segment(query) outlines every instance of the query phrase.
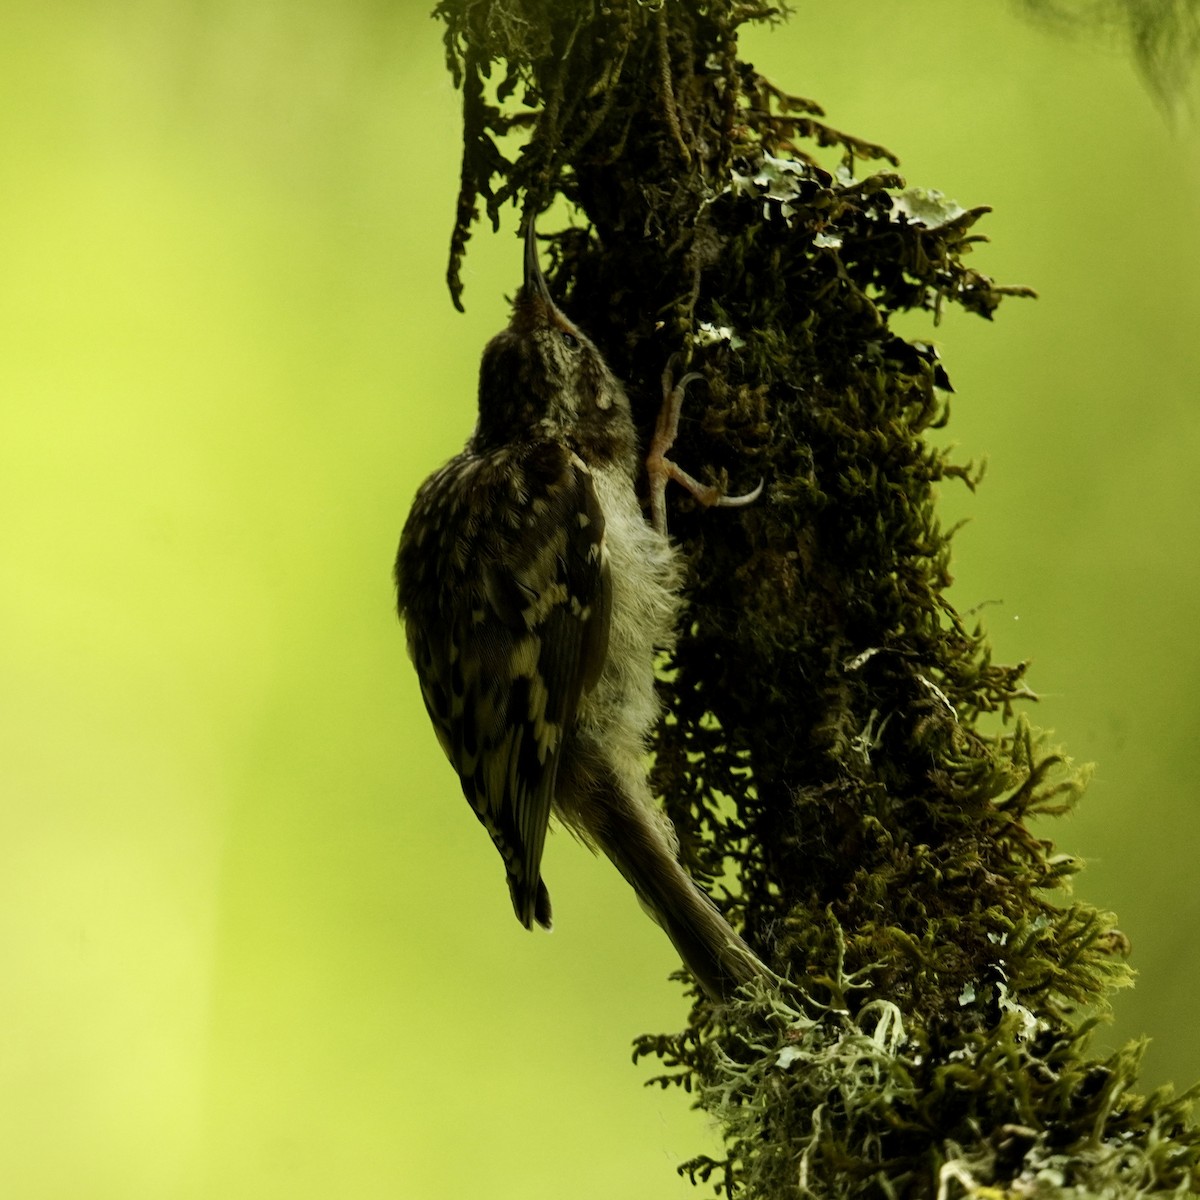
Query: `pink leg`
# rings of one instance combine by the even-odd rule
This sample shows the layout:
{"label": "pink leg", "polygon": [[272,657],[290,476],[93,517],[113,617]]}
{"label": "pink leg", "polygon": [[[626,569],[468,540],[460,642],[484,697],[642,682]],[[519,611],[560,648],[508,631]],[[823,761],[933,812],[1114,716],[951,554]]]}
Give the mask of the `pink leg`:
{"label": "pink leg", "polygon": [[684,394],[688,384],[702,376],[695,372],[687,373],[676,382],[672,383],[673,357],[664,371],[662,379],[663,400],[646,463],[650,486],[651,517],[654,528],[665,535],[666,529],[665,491],[668,480],[673,480],[687,489],[700,504],[707,506],[739,507],[752,503],[761,495],[763,488],[762,480],[750,493],[738,496],[724,496],[718,486],[702,484],[666,456],[676,439]]}

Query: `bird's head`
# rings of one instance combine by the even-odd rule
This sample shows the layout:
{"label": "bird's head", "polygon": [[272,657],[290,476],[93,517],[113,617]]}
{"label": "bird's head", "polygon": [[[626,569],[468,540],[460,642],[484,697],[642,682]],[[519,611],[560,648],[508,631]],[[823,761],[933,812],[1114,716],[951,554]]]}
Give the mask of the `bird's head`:
{"label": "bird's head", "polygon": [[480,373],[478,447],[496,446],[525,437],[557,437],[576,444],[585,458],[602,453],[609,442],[608,455],[632,451],[633,430],[627,395],[594,343],[555,305],[539,263],[533,220],[527,226],[524,254],[524,282],[515,300],[510,324],[489,342],[483,353]]}

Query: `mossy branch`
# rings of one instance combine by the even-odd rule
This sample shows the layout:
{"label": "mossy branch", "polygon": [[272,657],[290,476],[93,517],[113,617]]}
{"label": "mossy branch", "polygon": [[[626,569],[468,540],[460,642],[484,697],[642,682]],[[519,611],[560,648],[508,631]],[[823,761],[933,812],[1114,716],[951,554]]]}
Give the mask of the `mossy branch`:
{"label": "mossy branch", "polygon": [[1019,5],[1040,22],[1065,30],[1080,28],[1099,31],[1113,39],[1127,42],[1145,82],[1164,109],[1171,110],[1186,95],[1194,79],[1195,64],[1200,56],[1200,0],[1019,0]]}
{"label": "mossy branch", "polygon": [[777,20],[777,8],[731,0],[441,0],[449,65],[464,94],[464,162],[448,279],[458,304],[461,260],[481,201],[494,224],[507,203],[535,212],[563,196],[583,222],[552,235],[554,288],[626,381],[642,428],[653,425],[664,364],[681,353],[706,381],[690,390],[677,458],[739,491],[765,479],[765,499],[737,513],[697,513],[677,499],[671,527],[691,562],[688,621],[662,684],[669,712],[657,736],[654,781],[680,834],[682,855],[763,957],[793,982],[717,1009],[698,995],[682,1032],[638,1038],[634,1056],[658,1056],[665,1070],[653,1082],[682,1085],[723,1125],[726,1156],[694,1159],[680,1170],[723,1195],[778,1200],[794,1197],[1182,1194],[1200,1181],[1200,1134],[1190,1120],[1190,1096],[1134,1095],[1138,1048],[1093,1060],[1087,1038],[1111,988],[1129,983],[1125,940],[1110,915],[1069,898],[1077,862],[1030,829],[1029,818],[1065,812],[1081,793],[1087,775],[1038,738],[1018,708],[1031,699],[1022,664],[995,664],[982,627],[969,625],[948,600],[950,533],[937,522],[933,485],[952,478],[973,486],[980,475],[926,440],[949,417],[950,380],[934,346],[892,332],[895,314],[955,305],[986,318],[1021,288],[1001,286],[966,263],[987,208],[962,209],[935,192],[905,187],[890,151],[827,125],[817,104],[785,92],[737,57],[737,28],[748,20]]}

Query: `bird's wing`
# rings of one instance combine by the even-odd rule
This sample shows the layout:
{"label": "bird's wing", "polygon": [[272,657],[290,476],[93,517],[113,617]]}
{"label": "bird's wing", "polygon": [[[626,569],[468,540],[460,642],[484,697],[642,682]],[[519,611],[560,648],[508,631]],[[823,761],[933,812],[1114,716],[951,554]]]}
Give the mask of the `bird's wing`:
{"label": "bird's wing", "polygon": [[463,792],[504,858],[515,913],[525,926],[550,923],[550,903],[539,871],[561,753],[581,693],[597,680],[606,653],[611,590],[603,549],[604,519],[588,468],[567,447],[553,441],[531,446],[507,472],[478,471],[471,515],[459,521],[452,536],[466,586],[447,591],[444,618],[419,628],[408,613],[409,638],[427,706],[443,746],[462,783]]}

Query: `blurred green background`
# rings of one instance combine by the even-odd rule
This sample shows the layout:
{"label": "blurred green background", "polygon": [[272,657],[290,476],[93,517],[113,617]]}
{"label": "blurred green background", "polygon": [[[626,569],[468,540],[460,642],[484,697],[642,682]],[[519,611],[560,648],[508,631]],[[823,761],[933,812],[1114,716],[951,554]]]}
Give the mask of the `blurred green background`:
{"label": "blurred green background", "polygon": [[[551,840],[546,868],[560,921],[553,936],[526,935],[512,919],[497,859],[468,810],[426,724],[392,607],[389,565],[412,491],[470,431],[477,357],[518,280],[518,242],[479,232],[466,262],[467,316],[452,311],[442,281],[458,171],[458,105],[425,4],[7,0],[0,22],[0,1194],[22,1200],[193,1197],[684,1197],[672,1167],[714,1140],[684,1096],[640,1087],[651,1070],[629,1065],[630,1038],[684,1021],[670,949],[611,870],[562,835]],[[946,519],[974,518],[959,539],[954,600],[964,611],[984,602],[999,658],[1034,658],[1035,719],[1100,770],[1079,814],[1047,832],[1092,863],[1078,891],[1119,913],[1141,975],[1104,1040],[1151,1034],[1146,1082],[1200,1078],[1194,1011],[1200,968],[1196,715],[1200,412],[1200,135],[1156,110],[1122,51],[1031,29],[1000,3],[868,1],[744,39],[746,54],[782,84],[823,101],[833,122],[899,151],[908,180],[997,208],[977,265],[1044,298],[1006,304],[996,325],[951,317],[937,333],[959,393],[949,437],[991,469],[979,495],[947,490]]]}

